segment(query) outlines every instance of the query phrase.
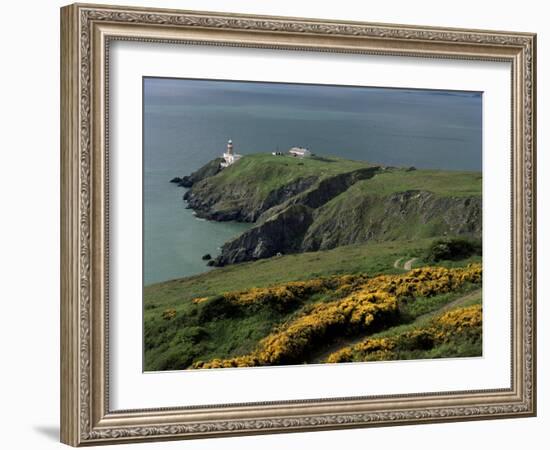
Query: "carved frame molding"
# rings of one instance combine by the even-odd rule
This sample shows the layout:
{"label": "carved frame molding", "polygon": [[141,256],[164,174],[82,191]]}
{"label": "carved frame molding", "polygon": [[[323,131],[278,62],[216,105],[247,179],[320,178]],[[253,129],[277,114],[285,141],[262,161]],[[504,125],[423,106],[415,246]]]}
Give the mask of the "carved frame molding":
{"label": "carved frame molding", "polygon": [[[536,415],[535,262],[536,229],[535,193],[535,96],[536,38],[535,34],[377,24],[320,20],[75,4],[61,9],[61,90],[62,241],[61,258],[62,323],[61,340],[62,362],[61,441],[74,446],[134,441],[317,430],[337,428],[529,416]],[[440,393],[426,393],[367,398],[329,399],[134,411],[110,411],[108,393],[108,108],[108,78],[109,44],[114,40],[232,46],[305,51],[345,52],[439,58],[510,61],[512,69],[512,248],[512,385],[510,389]]]}

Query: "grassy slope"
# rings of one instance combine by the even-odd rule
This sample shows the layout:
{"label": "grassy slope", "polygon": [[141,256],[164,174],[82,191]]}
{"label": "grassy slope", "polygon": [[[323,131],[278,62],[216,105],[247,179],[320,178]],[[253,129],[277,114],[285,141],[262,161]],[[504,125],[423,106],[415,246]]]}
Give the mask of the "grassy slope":
{"label": "grassy slope", "polygon": [[285,156],[274,156],[270,154],[258,153],[243,156],[237,163],[223,170],[209,180],[220,187],[236,185],[241,186],[252,186],[258,195],[264,197],[271,191],[298,179],[313,176],[321,178],[348,172],[372,166],[373,165],[363,161],[355,161],[334,157],[326,157],[320,158],[314,157],[301,159]]}
{"label": "grassy slope", "polygon": [[[420,298],[415,302],[422,312],[417,319],[409,323],[399,325],[377,333],[370,334],[369,339],[382,338],[398,338],[409,332],[424,329],[430,327],[431,321],[437,316],[445,312],[463,308],[474,305],[482,305],[482,295],[480,287],[467,286],[458,293],[451,293],[424,299]],[[433,348],[424,350],[419,349],[401,350],[399,353],[399,359],[403,360],[412,359],[426,359],[441,358],[482,356],[482,341],[480,340],[473,342],[466,340],[461,336],[457,335],[456,339],[446,344],[438,345]],[[462,301],[454,307],[442,310],[442,306],[462,297],[466,300]],[[464,295],[465,292],[470,292],[470,295]],[[436,308],[435,304],[439,304]]]}
{"label": "grassy slope", "polygon": [[[360,244],[336,248],[322,253],[317,252],[291,255],[224,267],[201,275],[152,285],[145,288],[145,302],[148,307],[153,303],[169,305],[191,298],[214,294],[221,291],[243,289],[334,274],[363,272],[374,273],[391,273],[394,260],[400,256],[419,256],[433,239],[428,238],[402,241]],[[420,170],[408,172],[397,168],[385,173],[378,174],[372,179],[360,181],[325,205],[321,214],[332,214],[344,204],[352,209],[359,198],[369,194],[383,194],[421,188],[441,195],[456,196],[481,195],[481,174],[474,172],[451,172]],[[367,167],[367,163],[334,158],[326,159],[306,158],[302,159],[264,154],[246,155],[236,164],[216,175],[216,183],[245,184],[261,179],[258,189],[263,192],[279,187],[294,179],[315,175],[327,176]]]}
{"label": "grassy slope", "polygon": [[[289,316],[270,310],[261,310],[250,316],[232,317],[224,321],[222,313],[209,319],[204,318],[204,305],[192,303],[193,298],[210,296],[225,292],[265,286],[335,274],[367,273],[372,274],[403,272],[392,267],[396,259],[420,257],[433,239],[425,239],[362,244],[336,248],[328,251],[297,254],[223,267],[201,275],[147,286],[144,291],[146,348],[146,370],[159,370],[179,364],[186,365],[197,359],[207,360],[218,357],[222,358],[250,352],[258,341]],[[371,166],[367,163],[336,158],[315,158],[301,159],[265,154],[246,155],[236,164],[208,180],[221,188],[254,191],[254,201],[262,201],[271,191],[298,179],[313,176],[322,178]],[[390,193],[416,189],[429,190],[437,195],[448,196],[480,195],[481,189],[481,177],[479,173],[431,171],[418,170],[409,172],[399,169],[392,169],[371,179],[359,182],[329,203],[345,202],[352,208],[359,196],[364,196],[366,192],[382,196]],[[162,312],[169,308],[176,309],[177,319],[167,322],[162,319]],[[446,262],[438,265],[464,265],[472,261],[480,261],[478,256],[462,262]],[[432,300],[433,306],[452,299],[447,297],[439,302]],[[420,258],[416,266],[424,264]],[[322,297],[311,301],[324,301]],[[330,207],[322,213],[330,213]]]}
{"label": "grassy slope", "polygon": [[[338,158],[306,158],[302,159],[285,156],[275,156],[263,153],[257,153],[243,156],[238,162],[223,170],[213,177],[207,178],[204,183],[208,192],[229,192],[233,195],[223,197],[217,200],[216,209],[220,211],[239,209],[243,207],[243,201],[253,209],[260,207],[267,198],[270,193],[299,180],[312,177],[316,181],[332,176],[372,166],[370,164],[360,161],[354,161]],[[198,190],[203,188],[199,185]]]}
{"label": "grassy slope", "polygon": [[[194,360],[207,360],[244,354],[252,351],[259,340],[269,334],[273,327],[290,318],[294,312],[284,313],[270,309],[260,309],[253,314],[223,318],[224,311],[220,310],[213,318],[204,316],[207,307],[211,309],[207,304],[194,304],[191,300],[197,297],[211,296],[224,292],[278,284],[289,281],[302,280],[328,275],[350,273],[368,273],[372,275],[383,273],[403,273],[402,269],[395,269],[393,265],[396,259],[421,256],[431,240],[366,244],[341,247],[328,251],[290,255],[220,268],[198,276],[151,285],[145,288],[145,309],[144,313],[146,340],[146,370],[157,370],[173,366],[175,362],[187,366]],[[438,301],[434,297],[421,311],[425,312],[437,308],[444,302],[452,301],[455,295],[448,295]],[[169,308],[176,309],[177,319],[167,322],[162,319],[162,312]],[[467,260],[455,262],[444,262],[437,265],[462,266],[469,262],[480,261],[478,256]],[[330,296],[317,296],[309,300],[316,302],[327,300]],[[421,258],[416,265],[424,265]]]}
{"label": "grassy slope", "polygon": [[461,308],[482,303],[482,294],[479,286],[467,285],[457,291],[427,298],[419,298],[410,305],[410,310],[407,312],[411,320],[410,323],[396,326],[391,328],[371,335],[372,338],[386,337],[390,337],[428,325],[433,317],[440,313],[441,309],[447,304],[459,298],[466,298],[467,300],[456,306]]}
{"label": "grassy slope", "polygon": [[333,157],[314,157],[301,159],[282,155],[274,156],[268,153],[258,153],[243,156],[238,162],[224,169],[214,176],[209,177],[194,185],[193,192],[200,197],[214,199],[215,206],[213,208],[217,211],[244,211],[261,209],[270,194],[276,197],[278,189],[304,179],[314,183],[325,178],[366,168],[373,167],[369,163],[362,161],[354,161]]}
{"label": "grassy slope", "polygon": [[[244,155],[237,163],[223,170],[213,177],[208,178],[208,183],[220,190],[231,192],[247,190],[253,202],[262,202],[270,192],[299,179],[314,177],[320,179],[369,167],[376,166],[364,161],[356,161],[333,157],[314,157],[301,159],[285,156],[275,156],[265,153]],[[441,196],[458,196],[481,195],[481,172],[469,172],[426,170],[407,171],[403,169],[389,169],[384,173],[377,174],[374,178],[357,183],[349,191],[352,195],[360,195],[365,193],[385,195],[395,192],[418,189],[431,191]],[[339,197],[348,195],[344,192]]]}
{"label": "grassy slope", "polygon": [[480,172],[449,171],[433,170],[420,170],[408,171],[401,169],[391,169],[384,173],[380,173],[371,179],[361,181],[357,183],[351,188],[355,194],[371,194],[386,195],[397,192],[402,192],[410,190],[420,190],[432,192],[439,196],[454,197],[481,196],[482,176]]}
{"label": "grassy slope", "polygon": [[[243,156],[239,162],[220,172],[212,179],[221,185],[226,184],[242,183],[247,184],[252,183],[256,184],[259,192],[266,193],[272,190],[285,185],[294,180],[311,176],[326,177],[377,165],[362,161],[356,161],[333,157],[294,158],[286,156],[274,156],[270,154],[258,153]],[[391,193],[417,189],[430,191],[443,196],[460,196],[481,195],[481,172],[429,170],[411,170],[391,168],[371,179],[359,183],[369,192],[383,195]]]}
{"label": "grassy slope", "polygon": [[[195,276],[149,285],[144,288],[146,310],[155,306],[172,307],[197,297],[213,295],[222,292],[247,289],[253,287],[261,287],[290,281],[305,280],[327,275],[365,273],[372,275],[384,273],[400,273],[404,271],[393,267],[396,259],[402,257],[403,259],[422,256],[423,252],[434,239],[429,238],[418,240],[383,242],[377,242],[339,247],[326,251],[295,254],[227,266]],[[452,261],[438,265],[453,266]],[[424,262],[420,260],[414,266],[421,266]],[[470,261],[479,261],[479,258],[474,258]]]}
{"label": "grassy slope", "polygon": [[[316,224],[322,227],[324,223],[333,223],[335,217],[347,217],[347,222],[355,223],[357,228],[362,222],[363,229],[368,229],[371,223],[383,223],[387,218],[385,199],[389,194],[415,190],[429,191],[440,197],[448,197],[453,198],[481,196],[482,188],[481,172],[469,172],[426,170],[407,171],[402,169],[392,169],[386,172],[377,174],[373,178],[359,181],[344,192],[331,200],[319,209]],[[399,240],[431,237],[444,234],[448,227],[441,217],[437,216],[426,222],[419,216],[413,214],[407,217],[403,216],[398,217],[392,227],[391,231],[383,235],[385,240],[395,239]],[[368,213],[363,215],[355,210],[359,205],[363,205],[366,200],[368,205]],[[353,221],[348,215],[354,214]],[[321,232],[313,228],[313,233]]]}

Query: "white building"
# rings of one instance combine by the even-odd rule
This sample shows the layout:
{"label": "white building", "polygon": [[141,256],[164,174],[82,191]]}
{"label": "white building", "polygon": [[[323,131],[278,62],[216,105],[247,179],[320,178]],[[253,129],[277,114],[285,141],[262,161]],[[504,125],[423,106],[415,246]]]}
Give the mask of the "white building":
{"label": "white building", "polygon": [[289,151],[290,156],[302,158],[311,156],[311,152],[307,148],[299,147],[292,147]]}
{"label": "white building", "polygon": [[226,152],[223,153],[223,157],[224,161],[221,162],[221,168],[225,168],[233,164],[241,158],[243,156],[240,154],[234,153],[232,139],[228,140]]}

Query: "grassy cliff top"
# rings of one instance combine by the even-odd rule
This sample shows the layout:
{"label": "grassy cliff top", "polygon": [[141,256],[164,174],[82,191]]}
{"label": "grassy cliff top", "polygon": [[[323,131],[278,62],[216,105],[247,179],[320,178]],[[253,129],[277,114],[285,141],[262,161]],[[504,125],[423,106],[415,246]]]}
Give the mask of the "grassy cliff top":
{"label": "grassy cliff top", "polygon": [[253,183],[257,184],[256,190],[260,193],[267,193],[301,178],[316,177],[320,179],[365,168],[373,167],[374,165],[364,161],[355,161],[334,157],[322,157],[296,158],[284,155],[275,156],[267,153],[246,154],[235,164],[223,170],[214,177],[216,183],[227,184],[249,185]]}
{"label": "grassy cliff top", "polygon": [[[214,177],[216,185],[232,185],[249,186],[253,185],[257,194],[264,195],[275,189],[286,185],[298,179],[313,177],[320,179],[371,167],[381,166],[364,161],[349,160],[336,157],[325,157],[295,158],[287,156],[275,156],[264,153],[244,155],[237,163],[223,170]],[[433,170],[408,170],[399,168],[383,169],[374,178],[357,183],[357,188],[366,192],[383,195],[410,190],[418,190],[429,191],[442,196],[481,196],[481,189],[482,177],[480,172]]]}

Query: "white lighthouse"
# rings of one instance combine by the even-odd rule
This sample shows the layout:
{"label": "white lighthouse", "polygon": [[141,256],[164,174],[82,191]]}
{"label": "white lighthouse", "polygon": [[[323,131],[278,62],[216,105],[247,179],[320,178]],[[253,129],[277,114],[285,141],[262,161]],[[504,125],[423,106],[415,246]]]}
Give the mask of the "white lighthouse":
{"label": "white lighthouse", "polygon": [[235,153],[233,149],[233,143],[231,139],[229,139],[227,143],[226,151],[223,153],[223,157],[224,161],[221,162],[221,168],[225,168],[233,164],[237,161],[242,157],[242,155]]}

